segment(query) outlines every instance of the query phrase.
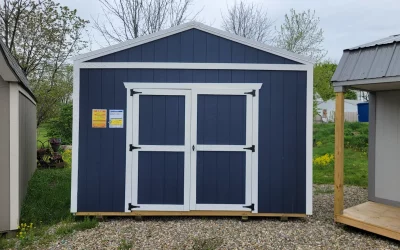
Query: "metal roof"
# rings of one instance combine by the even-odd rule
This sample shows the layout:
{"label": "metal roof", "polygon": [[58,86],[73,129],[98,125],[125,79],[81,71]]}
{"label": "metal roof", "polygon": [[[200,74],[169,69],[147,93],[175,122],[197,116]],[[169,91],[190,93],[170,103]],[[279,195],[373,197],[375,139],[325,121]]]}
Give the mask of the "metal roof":
{"label": "metal roof", "polygon": [[371,47],[378,45],[382,45],[396,42],[400,42],[400,34],[396,34],[398,35],[394,35],[371,42],[357,46],[347,49],[348,50],[353,50],[362,48]]}
{"label": "metal roof", "polygon": [[382,39],[345,50],[337,68],[331,80],[333,82],[342,82],[371,79],[380,79],[388,77],[396,77],[400,76],[400,34]]}
{"label": "metal roof", "polygon": [[9,66],[20,81],[20,82],[26,91],[36,100],[36,99],[32,91],[29,86],[29,82],[20,66],[11,53],[7,47],[0,38],[0,48],[7,61]]}

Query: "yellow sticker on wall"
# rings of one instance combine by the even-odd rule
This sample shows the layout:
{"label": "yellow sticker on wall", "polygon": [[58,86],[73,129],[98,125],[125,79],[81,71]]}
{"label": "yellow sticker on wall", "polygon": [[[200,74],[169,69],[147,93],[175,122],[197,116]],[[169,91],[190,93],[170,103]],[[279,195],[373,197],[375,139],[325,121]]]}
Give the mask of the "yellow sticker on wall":
{"label": "yellow sticker on wall", "polygon": [[93,109],[92,112],[92,128],[107,128],[107,109]]}

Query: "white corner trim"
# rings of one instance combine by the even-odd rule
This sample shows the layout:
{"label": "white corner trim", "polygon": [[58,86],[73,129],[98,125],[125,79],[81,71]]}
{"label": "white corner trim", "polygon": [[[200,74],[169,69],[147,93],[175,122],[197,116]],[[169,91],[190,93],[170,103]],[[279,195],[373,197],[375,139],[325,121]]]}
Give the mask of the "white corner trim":
{"label": "white corner trim", "polygon": [[197,90],[204,89],[211,89],[215,90],[214,92],[219,89],[222,90],[234,90],[253,89],[258,90],[262,87],[262,83],[158,83],[128,82],[124,82],[125,88],[130,89],[186,89],[190,90],[197,89]]}
{"label": "white corner trim", "polygon": [[79,100],[80,94],[79,96],[80,88],[80,67],[79,63],[74,63],[73,68],[73,124],[72,147],[72,162],[71,185],[71,202],[70,213],[77,213],[78,185],[78,166],[79,144]]}
{"label": "white corner trim", "polygon": [[313,135],[313,66],[310,66],[307,72],[307,80],[306,109],[307,107],[306,116],[306,215],[312,215],[313,211],[313,167],[312,163],[313,151],[313,141],[312,143]]}
{"label": "white corner trim", "polygon": [[164,30],[159,31],[149,35],[144,36],[114,45],[74,57],[73,60],[81,62],[89,60],[106,55],[137,46],[172,35],[194,28],[238,43],[264,51],[270,53],[290,59],[294,61],[308,65],[312,65],[315,61],[313,59],[282,49],[275,47],[270,46],[263,43],[258,42],[224,31],[193,21]]}
{"label": "white corner trim", "polygon": [[10,173],[10,230],[16,230],[19,224],[20,212],[19,189],[19,130],[19,83],[10,83],[9,87],[10,109]]}
{"label": "white corner trim", "polygon": [[210,70],[214,69],[223,70],[252,70],[291,71],[306,71],[309,67],[309,65],[289,64],[260,64],[238,63],[171,63],[149,62],[85,62],[80,64],[80,68],[96,69],[100,68],[104,69],[109,68],[118,69],[116,68],[127,69],[191,69],[199,69]]}

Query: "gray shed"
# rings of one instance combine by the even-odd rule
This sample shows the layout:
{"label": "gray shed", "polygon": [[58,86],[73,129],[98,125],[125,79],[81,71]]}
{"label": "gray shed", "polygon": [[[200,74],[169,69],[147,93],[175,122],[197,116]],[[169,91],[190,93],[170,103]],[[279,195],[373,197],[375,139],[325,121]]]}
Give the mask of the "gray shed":
{"label": "gray shed", "polygon": [[17,229],[19,223],[20,209],[27,190],[28,182],[36,167],[36,99],[28,85],[28,81],[18,64],[2,41],[0,41],[0,146],[0,232],[8,231]]}
{"label": "gray shed", "polygon": [[[332,80],[336,92],[335,145],[335,221],[359,228],[395,239],[400,240],[400,140],[400,34],[389,37],[345,50]],[[347,209],[343,209],[343,159],[344,143],[343,134],[344,130],[343,109],[343,93],[349,88],[369,91],[369,163],[368,202]]]}

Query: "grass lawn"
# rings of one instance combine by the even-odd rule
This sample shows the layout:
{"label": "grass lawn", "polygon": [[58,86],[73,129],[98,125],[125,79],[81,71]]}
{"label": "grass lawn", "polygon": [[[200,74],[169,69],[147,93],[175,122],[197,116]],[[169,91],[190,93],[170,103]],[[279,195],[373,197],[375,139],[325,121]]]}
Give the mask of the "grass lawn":
{"label": "grass lawn", "polygon": [[[345,134],[344,179],[344,183],[348,185],[355,185],[365,187],[368,185],[368,161],[366,137],[368,137],[368,123],[345,123]],[[314,138],[316,141],[318,146],[314,147],[314,158],[327,154],[331,154],[334,155],[334,124],[330,123],[331,124],[314,124]],[[332,162],[324,167],[314,165],[313,170],[313,180],[315,184],[333,184],[334,180],[334,163]]]}
{"label": "grass lawn", "polygon": [[46,124],[41,124],[37,130],[37,146],[38,148],[42,146],[42,144],[40,142],[44,143],[45,148],[47,145],[48,147],[47,140],[49,139],[47,135],[47,131]]}

